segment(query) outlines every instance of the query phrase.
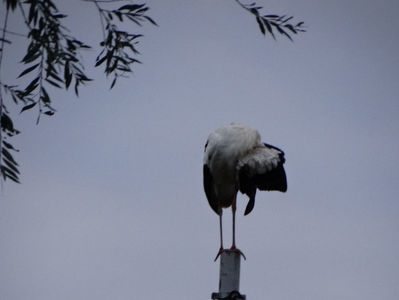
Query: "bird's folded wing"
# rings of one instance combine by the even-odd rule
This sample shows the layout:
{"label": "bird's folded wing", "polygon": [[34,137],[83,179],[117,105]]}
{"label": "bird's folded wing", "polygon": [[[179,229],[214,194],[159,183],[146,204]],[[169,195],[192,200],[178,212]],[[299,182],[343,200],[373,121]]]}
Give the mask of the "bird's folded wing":
{"label": "bird's folded wing", "polygon": [[214,189],[213,178],[208,166],[209,165],[204,164],[203,167],[203,182],[204,188],[209,204],[214,211],[218,214],[218,207]]}
{"label": "bird's folded wing", "polygon": [[285,171],[283,165],[285,161],[284,152],[277,148],[267,144],[258,146],[240,160],[237,165],[237,171],[240,191],[245,194],[251,197],[254,193],[254,189],[267,190],[275,190],[285,192],[287,189],[287,184]]}

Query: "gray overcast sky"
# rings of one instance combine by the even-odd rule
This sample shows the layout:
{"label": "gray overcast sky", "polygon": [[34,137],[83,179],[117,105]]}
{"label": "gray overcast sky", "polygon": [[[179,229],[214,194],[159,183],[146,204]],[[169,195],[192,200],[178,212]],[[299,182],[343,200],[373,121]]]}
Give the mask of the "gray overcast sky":
{"label": "gray overcast sky", "polygon": [[[0,210],[0,300],[210,299],[210,293],[218,290],[218,264],[212,261],[218,249],[218,218],[209,207],[202,189],[202,159],[204,143],[210,131],[223,124],[237,120],[258,129],[264,141],[282,148],[287,155],[288,193],[259,193],[254,211],[243,218],[247,198],[239,196],[237,243],[248,259],[242,265],[241,291],[250,299],[394,300],[399,298],[399,205],[398,200],[399,184],[399,84],[399,2],[395,0],[303,1],[259,0],[266,12],[293,15],[297,20],[306,22],[308,32],[295,37],[294,44],[280,36],[277,42],[262,36],[254,19],[232,0],[170,1],[146,0],[151,9],[150,14],[161,26],[145,26],[137,30],[145,35],[140,44],[142,65],[138,65],[132,78],[119,82],[113,92],[99,71],[87,70],[98,80],[82,91],[79,100],[71,93],[55,93],[57,114],[35,126],[35,113],[16,115],[21,135],[13,140],[22,151],[17,156],[22,172],[22,185],[5,184],[1,193]],[[95,9],[87,2],[58,0],[59,8],[70,15],[69,26],[77,35],[94,45],[102,37]],[[6,51],[7,76],[11,78],[20,72],[12,61],[21,57],[25,47],[22,40]],[[231,212],[224,213],[225,244],[230,245]],[[86,59],[89,64],[96,56],[93,50]]]}

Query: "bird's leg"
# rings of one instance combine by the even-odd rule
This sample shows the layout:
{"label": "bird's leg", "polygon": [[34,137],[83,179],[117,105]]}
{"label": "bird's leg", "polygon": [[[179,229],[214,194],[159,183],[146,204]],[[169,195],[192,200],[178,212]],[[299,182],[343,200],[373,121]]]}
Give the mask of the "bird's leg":
{"label": "bird's leg", "polygon": [[223,232],[222,227],[222,208],[220,208],[219,211],[219,218],[220,234],[220,248],[222,251],[223,247],[223,235],[222,230]]}
{"label": "bird's leg", "polygon": [[246,259],[246,258],[242,251],[237,248],[236,249],[235,238],[235,223],[236,205],[236,194],[233,200],[232,207],[232,218],[233,216],[232,224],[233,226],[232,231],[233,235],[232,239],[233,239],[232,245],[230,250],[236,251],[237,252],[244,257],[245,261]]}
{"label": "bird's leg", "polygon": [[223,242],[222,225],[222,212],[223,214],[222,208],[223,207],[219,206],[218,211],[219,217],[220,233],[220,248],[218,252],[216,257],[215,257],[214,261],[218,260],[217,259],[221,254],[224,251],[223,246]]}
{"label": "bird's leg", "polygon": [[232,245],[231,249],[236,249],[235,240],[235,221],[236,205],[236,196],[235,196],[232,203]]}

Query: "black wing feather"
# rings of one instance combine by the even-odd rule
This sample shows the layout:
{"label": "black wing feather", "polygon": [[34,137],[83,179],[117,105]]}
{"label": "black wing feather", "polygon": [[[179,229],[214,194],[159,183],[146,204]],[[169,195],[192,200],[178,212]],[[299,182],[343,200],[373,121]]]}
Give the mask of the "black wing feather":
{"label": "black wing feather", "polygon": [[203,166],[203,183],[206,196],[209,204],[215,213],[219,214],[218,209],[218,205],[217,200],[215,195],[213,179],[212,175],[209,168],[205,163]]}
{"label": "black wing feather", "polygon": [[278,165],[273,169],[261,174],[257,174],[250,176],[251,173],[248,165],[245,165],[240,168],[238,176],[239,176],[240,189],[241,193],[248,195],[249,199],[244,215],[248,214],[254,209],[255,201],[256,189],[263,190],[272,191],[276,191],[287,192],[287,183],[286,174],[283,165],[285,161],[284,152],[280,149],[274,146],[267,144],[263,144],[267,147],[280,151],[279,155],[280,161]]}
{"label": "black wing feather", "polygon": [[245,166],[240,169],[239,174],[240,192],[249,196],[249,201],[246,207],[244,214],[245,215],[249,214],[252,210],[254,208],[255,202],[256,189],[257,187],[255,183],[252,179],[252,178],[248,176],[249,172],[248,171],[248,166]]}
{"label": "black wing feather", "polygon": [[275,168],[270,171],[263,174],[259,174],[253,178],[256,186],[259,190],[276,191],[286,192],[287,190],[287,183],[286,174],[284,168],[282,164],[280,164]]}

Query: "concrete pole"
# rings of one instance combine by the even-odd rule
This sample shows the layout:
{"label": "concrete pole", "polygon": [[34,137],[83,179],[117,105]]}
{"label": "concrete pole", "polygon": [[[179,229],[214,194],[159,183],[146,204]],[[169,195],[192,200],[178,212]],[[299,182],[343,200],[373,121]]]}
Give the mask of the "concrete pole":
{"label": "concrete pole", "polygon": [[230,300],[237,300],[241,299],[246,300],[245,295],[241,295],[239,292],[240,270],[240,263],[241,255],[239,252],[232,250],[224,250],[220,256],[220,264],[219,287],[219,293],[212,293],[212,299],[219,300],[223,299]]}

